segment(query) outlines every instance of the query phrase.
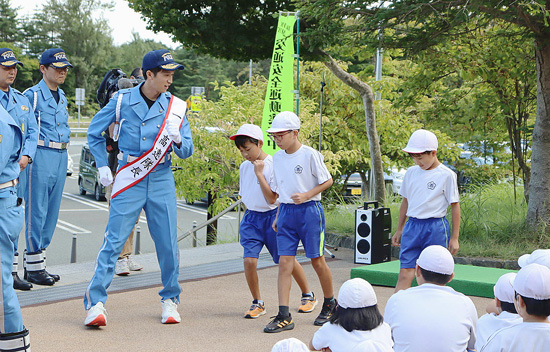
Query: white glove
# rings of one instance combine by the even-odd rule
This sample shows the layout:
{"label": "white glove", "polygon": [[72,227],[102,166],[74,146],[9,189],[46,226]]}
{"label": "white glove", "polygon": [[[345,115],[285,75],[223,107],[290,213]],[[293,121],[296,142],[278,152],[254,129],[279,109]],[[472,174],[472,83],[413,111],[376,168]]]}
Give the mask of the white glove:
{"label": "white glove", "polygon": [[103,166],[98,169],[99,173],[99,176],[101,184],[105,187],[113,183],[113,177],[110,168],[107,166]]}
{"label": "white glove", "polygon": [[179,122],[175,122],[172,120],[168,120],[166,126],[166,130],[170,138],[175,144],[179,144],[182,141],[180,132],[179,127]]}

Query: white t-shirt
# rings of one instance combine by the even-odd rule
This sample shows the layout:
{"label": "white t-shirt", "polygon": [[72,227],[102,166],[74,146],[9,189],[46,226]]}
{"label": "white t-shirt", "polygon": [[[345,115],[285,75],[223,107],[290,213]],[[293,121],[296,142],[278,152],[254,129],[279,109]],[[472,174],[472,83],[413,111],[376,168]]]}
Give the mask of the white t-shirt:
{"label": "white t-shirt", "polygon": [[417,164],[406,171],[399,194],[406,198],[408,202],[407,216],[420,219],[437,218],[441,218],[445,216],[448,208],[451,203],[459,202],[459,197],[456,173],[442,164],[431,170],[423,170]]}
{"label": "white t-shirt", "polygon": [[390,325],[394,342],[394,352],[465,352],[467,348],[474,349],[476,337],[475,333],[477,318],[477,311],[471,299],[449,287],[426,283],[419,286],[399,291],[390,297],[385,308],[384,319]]}
{"label": "white t-shirt", "polygon": [[523,322],[523,323],[502,329],[489,338],[487,342],[479,352],[548,352],[550,349],[550,323],[545,323]]}
{"label": "white t-shirt", "polygon": [[[273,157],[274,167],[274,175],[279,192],[279,201],[283,203],[295,204],[290,197],[293,193],[304,193],[332,178],[325,165],[323,156],[316,150],[308,146],[302,145],[296,152],[289,154],[282,150],[275,153]],[[321,201],[321,192],[308,200]]]}
{"label": "white t-shirt", "polygon": [[323,325],[314,335],[312,341],[313,346],[317,350],[328,347],[334,352],[349,352],[360,344],[362,348],[364,341],[372,341],[377,343],[373,343],[368,346],[372,348],[367,351],[380,352],[391,352],[393,343],[391,336],[391,330],[388,324],[383,323],[374,329],[369,331],[362,331],[356,330],[349,332],[337,324],[333,324],[329,322]]}
{"label": "white t-shirt", "polygon": [[[264,212],[277,208],[277,202],[273,204],[269,204],[266,200],[264,196],[257,177],[254,171],[254,166],[250,161],[246,160],[240,165],[239,174],[239,194],[242,198],[243,202],[249,210]],[[264,164],[263,174],[268,184],[273,191],[277,193],[277,189],[274,178],[273,171],[273,157],[269,155],[263,160]]]}
{"label": "white t-shirt", "polygon": [[482,315],[478,320],[476,327],[476,350],[480,351],[483,346],[489,338],[491,336],[497,331],[504,328],[522,323],[523,319],[517,314],[512,313],[504,311],[497,315],[493,313]]}

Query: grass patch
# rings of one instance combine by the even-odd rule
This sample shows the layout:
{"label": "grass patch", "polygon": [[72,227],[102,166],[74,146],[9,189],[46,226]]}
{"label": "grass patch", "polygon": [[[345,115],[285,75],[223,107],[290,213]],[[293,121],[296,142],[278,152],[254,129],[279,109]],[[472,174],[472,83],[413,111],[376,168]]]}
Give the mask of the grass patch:
{"label": "grass patch", "polygon": [[[515,260],[522,254],[529,253],[538,248],[550,248],[550,236],[542,231],[535,231],[528,229],[525,225],[525,218],[527,210],[527,205],[523,197],[523,188],[517,188],[518,199],[514,200],[513,185],[506,183],[496,183],[476,187],[461,196],[461,210],[460,245],[459,256],[492,258]],[[327,232],[332,232],[350,236],[354,236],[355,219],[355,209],[361,206],[362,202],[358,201],[356,203],[327,207],[326,216],[326,224]],[[399,209],[401,202],[400,197],[389,197],[388,202],[392,217],[392,235],[396,228]],[[451,219],[450,213],[446,218]]]}

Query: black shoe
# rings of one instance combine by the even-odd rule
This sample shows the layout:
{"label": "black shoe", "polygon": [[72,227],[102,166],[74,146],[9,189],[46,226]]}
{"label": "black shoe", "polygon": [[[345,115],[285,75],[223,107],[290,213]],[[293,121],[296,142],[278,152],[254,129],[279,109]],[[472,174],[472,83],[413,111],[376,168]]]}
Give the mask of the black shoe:
{"label": "black shoe", "polygon": [[52,277],[48,275],[46,271],[43,268],[42,270],[34,271],[25,271],[24,277],[27,281],[40,285],[46,285],[50,286],[54,285],[55,281]]}
{"label": "black shoe", "polygon": [[23,279],[19,278],[18,273],[12,273],[13,277],[13,285],[14,289],[26,291],[30,290],[33,286],[32,284]]}
{"label": "black shoe", "polygon": [[324,303],[321,311],[317,318],[315,319],[314,324],[314,325],[319,326],[321,326],[328,322],[330,318],[336,309],[337,303],[336,299],[332,299],[329,303]]}
{"label": "black shoe", "polygon": [[287,317],[281,316],[283,315],[278,314],[277,316],[273,317],[274,319],[264,328],[264,332],[269,333],[275,333],[280,332],[286,330],[290,330],[294,328],[294,324],[291,315]]}
{"label": "black shoe", "polygon": [[60,276],[56,274],[52,274],[46,271],[47,274],[54,279],[55,283],[56,282],[60,280]]}

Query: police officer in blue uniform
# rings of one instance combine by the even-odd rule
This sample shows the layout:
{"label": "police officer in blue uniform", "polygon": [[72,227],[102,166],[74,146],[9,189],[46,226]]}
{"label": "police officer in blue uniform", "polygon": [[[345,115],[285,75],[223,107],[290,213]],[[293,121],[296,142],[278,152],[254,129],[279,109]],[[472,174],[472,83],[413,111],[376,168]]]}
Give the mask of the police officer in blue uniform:
{"label": "police officer in blue uniform", "polygon": [[23,143],[23,132],[19,126],[4,108],[0,107],[0,258],[2,273],[0,280],[0,288],[2,296],[0,298],[0,351],[30,351],[30,346],[28,333],[23,324],[20,306],[13,285],[12,267],[14,254],[15,243],[22,228],[24,214],[21,202],[18,198],[16,186],[20,171],[19,160],[21,159]]}
{"label": "police officer in blue uniform", "polygon": [[[18,198],[24,198],[24,193],[27,188],[27,178],[29,168],[35,155],[36,147],[37,143],[38,129],[32,108],[27,98],[19,91],[11,87],[17,75],[17,65],[23,65],[16,57],[12,50],[8,48],[0,48],[0,104],[11,116],[20,127],[24,135],[23,142],[23,147],[19,164],[21,172],[19,176],[18,193]],[[21,290],[31,290],[32,284],[18,277],[18,254],[17,249],[18,241],[14,241],[15,251],[12,274],[14,282],[14,288]]]}
{"label": "police officer in blue uniform", "polygon": [[28,89],[24,93],[32,105],[39,130],[38,145],[31,169],[29,173],[29,190],[25,198],[25,236],[26,240],[25,269],[25,278],[30,282],[42,285],[52,285],[59,280],[59,276],[47,272],[45,251],[50,243],[57,223],[63,190],[65,182],[68,156],[67,149],[70,137],[70,131],[68,123],[68,114],[67,99],[64,92],[59,86],[64,83],[68,70],[72,66],[67,59],[65,52],[59,48],[47,49],[41,56],[40,68],[43,78],[38,84]]}
{"label": "police officer in blue uniform", "polygon": [[[179,268],[179,250],[177,244],[177,210],[175,184],[171,168],[170,154],[173,150],[179,158],[186,158],[192,155],[193,146],[190,128],[184,111],[178,111],[184,122],[176,124],[167,119],[165,128],[172,143],[164,157],[159,158],[160,162],[139,182],[119,193],[113,192],[109,217],[104,242],[98,254],[95,272],[85,292],[84,303],[87,314],[85,326],[106,326],[106,315],[104,305],[107,299],[107,289],[112,281],[116,261],[128,236],[142,209],[145,210],[149,231],[154,242],[161,271],[161,280],[164,287],[160,290],[162,313],[161,323],[179,323],[181,319],[177,310],[181,289],[178,282]],[[99,168],[100,180],[105,187],[112,182],[112,175],[107,162],[105,139],[102,134],[111,124],[117,121],[117,105],[119,104],[120,117],[118,139],[119,153],[119,172],[116,177],[115,186],[123,179],[120,173],[126,164],[147,153],[152,149],[164,123],[171,97],[167,91],[172,82],[174,71],[183,68],[182,64],[175,63],[168,50],[155,50],[144,55],[142,67],[146,81],[133,88],[120,90],[114,95],[106,106],[95,115],[88,129],[88,144]]]}

